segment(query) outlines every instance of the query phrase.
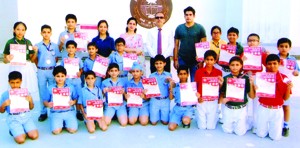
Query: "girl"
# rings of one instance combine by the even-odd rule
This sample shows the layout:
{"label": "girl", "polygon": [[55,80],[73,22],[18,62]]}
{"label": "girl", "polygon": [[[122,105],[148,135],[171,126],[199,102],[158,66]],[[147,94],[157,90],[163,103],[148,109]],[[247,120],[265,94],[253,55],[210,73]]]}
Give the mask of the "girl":
{"label": "girl", "polygon": [[212,40],[210,42],[210,49],[215,51],[217,54],[217,61],[218,59],[220,53],[220,49],[222,44],[227,44],[227,42],[221,39],[222,32],[220,27],[218,26],[214,26],[211,28],[211,32]]}

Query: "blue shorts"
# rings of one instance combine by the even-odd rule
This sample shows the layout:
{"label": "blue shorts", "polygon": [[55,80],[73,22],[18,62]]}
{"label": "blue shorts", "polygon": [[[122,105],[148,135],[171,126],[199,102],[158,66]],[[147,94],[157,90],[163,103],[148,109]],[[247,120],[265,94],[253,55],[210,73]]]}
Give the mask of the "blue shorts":
{"label": "blue shorts", "polygon": [[34,130],[38,130],[37,129],[32,119],[31,118],[31,114],[30,112],[26,112],[18,115],[8,115],[6,121],[10,131],[12,133],[13,137],[16,137]]}
{"label": "blue shorts", "polygon": [[170,121],[169,120],[170,108],[170,102],[169,98],[164,99],[160,100],[153,98],[151,98],[150,101],[150,106],[149,110],[150,114],[150,120],[152,123],[157,122],[160,120],[166,122]]}
{"label": "blue shorts", "polygon": [[177,123],[175,124],[180,125],[182,121],[183,116],[184,117],[188,117],[191,118],[194,113],[194,109],[195,110],[192,106],[189,106],[183,107],[175,105],[171,114],[170,121],[170,123]]}
{"label": "blue shorts", "polygon": [[76,119],[75,112],[73,111],[68,111],[66,112],[57,113],[55,112],[51,113],[50,121],[51,127],[51,131],[52,131],[63,128],[63,124],[65,121],[65,127],[70,129],[77,130],[78,128],[77,117]]}
{"label": "blue shorts", "polygon": [[117,117],[124,116],[128,117],[127,116],[126,104],[127,103],[123,102],[122,106],[117,106],[111,107],[107,105],[109,104],[105,103],[104,112],[104,116],[106,116],[112,118],[113,118],[113,117],[115,114],[116,112],[117,116]]}
{"label": "blue shorts", "polygon": [[149,101],[145,102],[144,102],[142,107],[138,108],[140,107],[129,107],[129,112],[128,114],[129,118],[143,116],[149,116]]}

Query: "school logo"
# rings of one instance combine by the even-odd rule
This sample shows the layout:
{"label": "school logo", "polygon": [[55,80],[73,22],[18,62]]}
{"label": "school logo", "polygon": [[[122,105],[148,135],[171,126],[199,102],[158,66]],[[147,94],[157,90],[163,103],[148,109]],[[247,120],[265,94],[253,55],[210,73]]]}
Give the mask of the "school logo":
{"label": "school logo", "polygon": [[139,25],[145,28],[151,28],[155,27],[155,23],[154,18],[155,20],[155,15],[157,12],[161,12],[164,14],[166,22],[168,21],[171,16],[172,10],[172,1],[170,0],[131,0],[130,7],[131,15],[137,19]]}

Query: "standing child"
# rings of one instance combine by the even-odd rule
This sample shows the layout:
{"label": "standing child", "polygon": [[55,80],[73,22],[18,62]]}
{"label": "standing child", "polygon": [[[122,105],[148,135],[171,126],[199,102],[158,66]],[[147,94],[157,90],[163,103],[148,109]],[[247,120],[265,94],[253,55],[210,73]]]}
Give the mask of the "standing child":
{"label": "standing child", "polygon": [[275,98],[270,98],[260,97],[259,100],[260,105],[258,106],[257,123],[257,129],[256,134],[260,137],[266,137],[269,133],[269,137],[273,140],[279,140],[282,136],[282,126],[283,118],[284,118],[282,106],[284,103],[284,101],[289,99],[291,93],[292,85],[291,81],[284,82],[285,79],[287,79],[286,75],[280,73],[278,69],[279,69],[280,60],[279,56],[274,54],[271,54],[267,56],[266,61],[266,71],[276,73],[276,83]]}
{"label": "standing child", "polygon": [[[116,112],[118,120],[121,126],[126,126],[128,121],[127,116],[126,103],[124,100],[123,103],[122,102],[121,106],[108,106],[108,102],[107,93],[111,88],[115,86],[119,86],[124,88],[125,84],[125,82],[117,76],[120,74],[120,73],[118,64],[114,63],[110,63],[108,67],[108,70],[107,70],[110,77],[102,82],[102,86],[101,88],[103,92],[106,96],[106,99],[104,109],[105,107],[104,114],[104,118],[107,125],[110,125],[112,119]],[[120,93],[124,94],[124,90]]]}
{"label": "standing child", "polygon": [[217,59],[216,59],[218,62],[218,58],[220,54],[220,49],[222,44],[227,44],[227,42],[221,39],[222,31],[220,27],[218,26],[214,26],[211,28],[211,32],[212,40],[210,42],[210,49],[216,52],[217,56]]}
{"label": "standing child", "polygon": [[[57,83],[48,87],[47,97],[45,97],[44,104],[46,107],[50,108],[50,114],[51,112],[50,121],[50,125],[52,133],[56,135],[61,133],[63,128],[65,127],[69,133],[74,133],[77,131],[78,125],[74,112],[74,105],[76,104],[78,96],[73,86],[68,83],[66,83],[66,76],[67,72],[65,68],[62,66],[56,66],[53,71],[53,75],[55,79],[56,82]],[[69,104],[70,107],[67,109],[54,109],[53,106],[53,91],[51,91],[55,88],[69,88],[69,95],[70,99]]]}
{"label": "standing child", "polygon": [[[25,112],[11,113],[10,110],[11,101],[9,97],[9,91],[5,91],[2,95],[0,101],[0,112],[3,113],[6,111],[8,114],[6,121],[8,125],[9,129],[9,133],[13,136],[16,143],[21,144],[25,142],[27,135],[30,139],[34,140],[37,139],[39,135],[36,127],[29,111]],[[22,74],[17,71],[13,71],[9,73],[8,77],[8,81],[10,86],[12,90],[21,88],[22,80]],[[31,111],[34,107],[34,104],[31,96],[29,95],[25,97],[27,98],[26,99],[29,103],[29,108]]]}
{"label": "standing child", "polygon": [[50,38],[52,34],[52,30],[50,26],[48,25],[43,25],[41,28],[41,34],[43,38],[43,40],[35,46],[38,48],[38,58],[37,63],[38,73],[37,71],[38,78],[38,82],[40,98],[40,104],[41,109],[40,111],[40,115],[38,119],[41,122],[47,119],[48,116],[46,107],[43,105],[44,95],[48,90],[48,86],[53,85],[55,82],[54,77],[52,74],[53,70],[56,65],[58,59],[59,51],[58,45],[52,42],[51,42]]}
{"label": "standing child", "polygon": [[[222,127],[224,132],[227,133],[234,133],[241,136],[245,134],[247,130],[247,108],[246,106],[248,101],[247,93],[249,97],[253,99],[255,96],[255,90],[253,82],[253,79],[241,74],[242,69],[243,65],[243,62],[240,57],[235,56],[230,59],[229,63],[229,67],[231,71],[232,72],[228,75],[224,77],[224,82],[221,88],[220,93],[220,102],[222,102],[227,107],[224,107],[223,118],[223,123]],[[228,78],[238,78],[245,79],[244,92],[244,101],[242,102],[236,102],[230,101],[226,98],[227,96],[226,92],[228,80]]]}
{"label": "standing child", "polygon": [[218,77],[221,86],[223,82],[222,73],[220,70],[215,68],[214,65],[216,63],[217,59],[217,55],[215,51],[213,50],[209,50],[205,52],[204,57],[205,67],[202,68],[197,70],[195,76],[195,82],[197,82],[197,90],[200,95],[201,96],[198,104],[197,105],[197,120],[198,128],[201,129],[215,129],[218,118],[217,114],[218,108],[218,99],[215,99],[203,101],[202,96],[202,78],[205,77]]}
{"label": "standing child", "polygon": [[96,76],[94,72],[92,71],[89,71],[85,72],[85,78],[86,86],[82,88],[82,93],[83,95],[79,98],[78,103],[80,106],[81,111],[83,114],[87,128],[89,133],[94,133],[96,128],[95,123],[97,122],[101,130],[105,131],[106,129],[107,131],[107,126],[105,122],[103,116],[101,119],[95,120],[91,120],[87,119],[87,111],[86,109],[88,100],[102,100],[103,102],[103,97],[101,88],[96,86],[95,84],[96,80]]}
{"label": "standing child", "polygon": [[156,55],[154,59],[155,66],[156,70],[157,71],[153,73],[148,77],[155,77],[157,81],[161,95],[160,97],[154,97],[150,99],[150,121],[152,125],[156,125],[157,124],[160,119],[162,123],[162,124],[167,125],[169,121],[170,106],[169,91],[169,83],[167,83],[171,80],[172,76],[171,73],[164,71],[164,68],[166,64],[165,57],[162,55]]}
{"label": "standing child", "polygon": [[[75,41],[71,40],[68,40],[66,44],[67,52],[68,52],[67,56],[62,58],[62,60],[61,65],[63,66],[65,65],[64,60],[67,59],[78,59],[79,65],[79,71],[77,73],[77,78],[67,78],[67,83],[72,84],[74,87],[76,92],[79,96],[79,98],[82,94],[81,88],[81,80],[80,78],[83,71],[82,69],[83,65],[81,58],[80,58],[75,54],[76,52],[77,44]],[[83,117],[81,112],[80,114],[80,110],[78,105],[76,103],[76,112],[77,110],[76,116],[78,120],[83,121]]]}

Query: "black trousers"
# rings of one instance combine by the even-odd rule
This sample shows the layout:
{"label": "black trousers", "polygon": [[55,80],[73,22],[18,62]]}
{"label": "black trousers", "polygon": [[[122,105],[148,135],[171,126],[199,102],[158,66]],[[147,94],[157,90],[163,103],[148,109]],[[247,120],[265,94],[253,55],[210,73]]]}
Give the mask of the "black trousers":
{"label": "black trousers", "polygon": [[[170,65],[171,67],[170,63],[171,65],[171,60],[169,56],[167,59],[166,57],[166,66],[164,68],[165,71],[170,72],[171,69]],[[150,61],[150,69],[151,73],[155,72],[156,71],[154,59],[155,58],[151,58]]]}

